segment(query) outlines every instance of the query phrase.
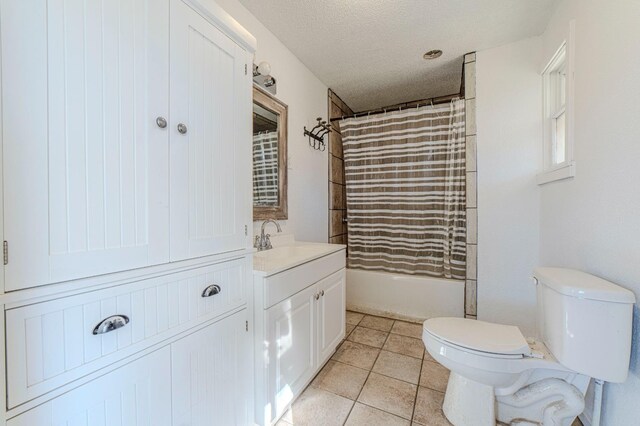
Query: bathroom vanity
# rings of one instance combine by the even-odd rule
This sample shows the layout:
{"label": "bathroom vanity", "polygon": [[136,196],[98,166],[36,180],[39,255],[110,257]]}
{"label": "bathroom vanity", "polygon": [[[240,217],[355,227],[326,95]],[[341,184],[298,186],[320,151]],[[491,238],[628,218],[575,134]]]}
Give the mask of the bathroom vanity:
{"label": "bathroom vanity", "polygon": [[255,386],[256,423],[263,425],[271,424],[281,416],[331,356],[345,335],[345,245],[299,242],[256,253],[254,259]]}

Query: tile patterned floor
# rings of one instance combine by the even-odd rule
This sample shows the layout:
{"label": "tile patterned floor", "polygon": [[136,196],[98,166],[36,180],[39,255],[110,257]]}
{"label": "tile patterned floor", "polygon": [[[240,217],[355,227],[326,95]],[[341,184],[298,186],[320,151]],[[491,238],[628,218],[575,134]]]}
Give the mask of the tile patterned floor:
{"label": "tile patterned floor", "polygon": [[421,339],[422,325],[347,311],[346,339],[330,360],[279,422],[278,426],[344,425],[389,426],[399,425],[416,426],[433,426],[450,425],[441,409],[449,374],[448,370],[437,363],[426,353]]}

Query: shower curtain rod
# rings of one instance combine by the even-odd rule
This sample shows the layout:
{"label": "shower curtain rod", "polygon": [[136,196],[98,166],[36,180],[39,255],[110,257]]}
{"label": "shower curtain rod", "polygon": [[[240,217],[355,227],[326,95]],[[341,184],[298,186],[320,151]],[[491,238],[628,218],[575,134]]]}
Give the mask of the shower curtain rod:
{"label": "shower curtain rod", "polygon": [[359,112],[351,115],[336,117],[330,119],[331,122],[348,118],[355,118],[359,116],[384,113],[389,112],[416,107],[423,105],[433,105],[447,103],[456,98],[462,98],[461,94],[457,93],[449,95],[414,101],[404,103],[362,112]]}

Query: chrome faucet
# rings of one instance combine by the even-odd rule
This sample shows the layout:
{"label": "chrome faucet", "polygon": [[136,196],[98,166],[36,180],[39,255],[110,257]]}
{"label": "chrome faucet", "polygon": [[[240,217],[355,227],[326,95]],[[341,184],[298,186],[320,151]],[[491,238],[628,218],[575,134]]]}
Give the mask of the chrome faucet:
{"label": "chrome faucet", "polygon": [[275,224],[278,233],[282,232],[281,228],[278,222],[272,219],[267,219],[262,223],[261,228],[261,234],[255,236],[254,243],[254,248],[258,248],[258,251],[268,250],[273,248],[270,239],[270,234],[265,234],[265,226],[269,223]]}

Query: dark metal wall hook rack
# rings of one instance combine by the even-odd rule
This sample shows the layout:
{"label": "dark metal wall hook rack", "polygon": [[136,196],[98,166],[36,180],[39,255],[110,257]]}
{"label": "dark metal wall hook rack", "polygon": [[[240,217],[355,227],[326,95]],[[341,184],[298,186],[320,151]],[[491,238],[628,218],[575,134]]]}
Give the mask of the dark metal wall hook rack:
{"label": "dark metal wall hook rack", "polygon": [[332,131],[331,124],[328,123],[320,117],[317,118],[317,125],[310,130],[304,127],[304,136],[308,136],[309,144],[314,150],[325,151],[326,149],[326,145],[324,141],[324,136]]}

